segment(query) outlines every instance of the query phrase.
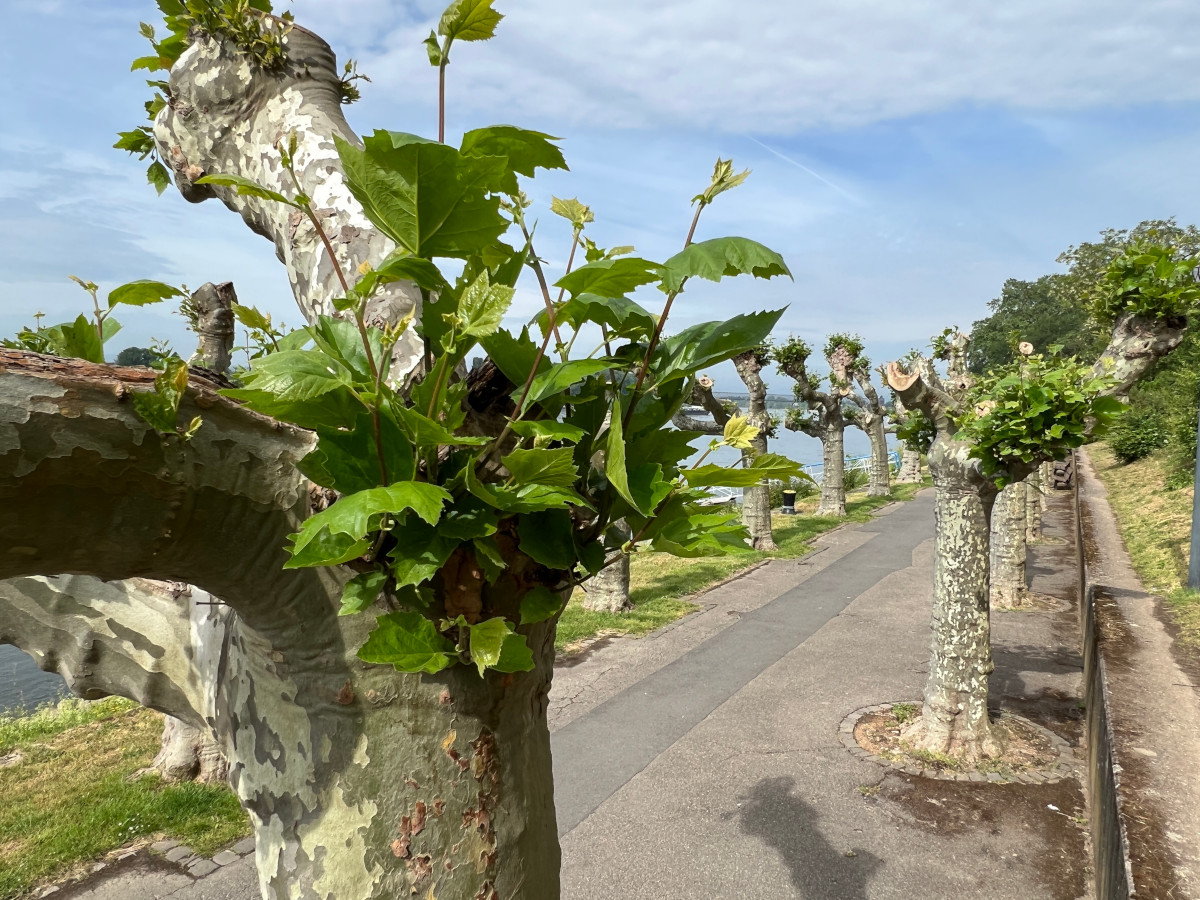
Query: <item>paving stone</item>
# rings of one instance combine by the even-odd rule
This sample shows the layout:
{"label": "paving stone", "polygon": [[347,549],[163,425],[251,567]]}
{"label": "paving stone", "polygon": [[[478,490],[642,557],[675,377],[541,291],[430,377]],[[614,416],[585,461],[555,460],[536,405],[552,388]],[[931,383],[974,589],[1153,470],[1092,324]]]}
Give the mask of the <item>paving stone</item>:
{"label": "paving stone", "polygon": [[150,849],[154,852],[164,854],[176,847],[179,846],[179,842],[171,840],[162,840],[151,844]]}
{"label": "paving stone", "polygon": [[223,850],[213,856],[212,861],[220,866],[228,865],[239,860],[242,857],[238,854],[229,850]]}
{"label": "paving stone", "polygon": [[219,867],[216,863],[207,859],[201,858],[188,866],[188,872],[195,877],[202,877],[216,871]]}
{"label": "paving stone", "polygon": [[185,845],[178,845],[167,852],[165,856],[168,861],[175,862],[180,862],[190,858],[196,856],[195,851],[191,848]]}
{"label": "paving stone", "polygon": [[254,852],[255,848],[255,839],[251,836],[240,841],[232,847],[233,852],[243,855],[247,855]]}

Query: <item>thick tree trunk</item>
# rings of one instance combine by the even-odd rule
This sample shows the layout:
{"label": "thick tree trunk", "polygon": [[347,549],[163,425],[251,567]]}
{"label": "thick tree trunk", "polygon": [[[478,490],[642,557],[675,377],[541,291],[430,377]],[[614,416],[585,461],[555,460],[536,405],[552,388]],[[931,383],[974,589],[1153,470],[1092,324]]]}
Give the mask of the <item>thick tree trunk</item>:
{"label": "thick tree trunk", "polygon": [[216,742],[206,729],[196,728],[170,715],[164,718],[164,728],[159,752],[149,766],[167,782],[195,781],[207,784],[225,783],[228,777],[229,767]]}
{"label": "thick tree trunk", "polygon": [[890,496],[890,483],[891,473],[887,445],[886,428],[883,415],[871,415],[867,430],[871,445],[871,454],[868,493],[868,497],[883,497]]}
{"label": "thick tree trunk", "polygon": [[1024,605],[1026,599],[1026,559],[1027,487],[1024,482],[1012,482],[999,493],[994,506],[991,525],[990,573],[991,581],[991,602],[994,608],[1011,609]]}
{"label": "thick tree trunk", "polygon": [[936,490],[933,637],[922,714],[905,735],[919,749],[970,760],[998,755],[1001,749],[987,715],[988,677],[994,668],[990,644],[989,590],[989,522],[996,493],[993,484],[978,474],[977,461],[968,458],[969,445],[939,436],[928,456]]}
{"label": "thick tree trunk", "polygon": [[845,517],[846,513],[844,478],[844,427],[838,422],[826,428],[821,434],[823,461],[823,469],[819,504],[814,514],[818,516]]}
{"label": "thick tree trunk", "polygon": [[[308,513],[308,487],[294,467],[315,438],[240,409],[194,377],[181,406],[182,419],[202,413],[205,426],[188,442],[152,432],[131,408],[129,392],[148,388],[154,373],[0,350],[0,503],[0,641],[19,646],[88,699],[118,693],[215,735],[230,765],[229,780],[253,821],[263,897],[350,900],[420,896],[547,898],[557,896],[559,863],[545,710],[553,662],[553,622],[523,627],[538,666],[534,672],[480,677],[461,665],[437,676],[407,675],[361,662],[355,653],[374,623],[370,615],[338,617],[338,599],[350,569],[284,569],[284,540]],[[485,590],[484,604],[515,616],[521,575],[508,571]],[[181,581],[208,595],[189,602],[162,582]]]}
{"label": "thick tree trunk", "polygon": [[1025,479],[1026,511],[1026,543],[1040,540],[1042,536],[1042,519],[1044,500],[1042,493],[1042,487],[1041,466]]}
{"label": "thick tree trunk", "polygon": [[922,479],[921,466],[921,459],[919,451],[911,448],[906,444],[901,444],[901,463],[896,479],[896,483],[920,483]]}
{"label": "thick tree trunk", "polygon": [[[629,595],[630,585],[630,556],[622,553],[613,563],[607,566],[583,585],[585,593],[581,604],[587,610],[613,613],[625,612],[633,608]],[[607,543],[611,552],[617,549],[632,538],[632,531],[624,519],[611,523]]]}
{"label": "thick tree trunk", "polygon": [[[770,415],[766,405],[767,387],[761,376],[762,360],[754,350],[733,358],[735,367],[748,392],[748,422],[760,430],[751,443],[751,450],[743,453],[743,458],[747,465],[756,457],[768,451],[768,433],[771,427]],[[765,479],[759,484],[746,487],[743,492],[742,509],[742,520],[748,530],[752,547],[758,551],[770,552],[778,549],[773,537],[770,502],[770,487]]]}

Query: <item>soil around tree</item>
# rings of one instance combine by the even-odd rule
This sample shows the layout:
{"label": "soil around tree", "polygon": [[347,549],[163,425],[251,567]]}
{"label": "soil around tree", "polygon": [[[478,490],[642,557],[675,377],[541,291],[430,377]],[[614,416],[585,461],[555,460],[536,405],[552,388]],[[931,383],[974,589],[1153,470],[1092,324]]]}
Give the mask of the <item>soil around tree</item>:
{"label": "soil around tree", "polygon": [[1039,784],[1054,783],[1073,776],[1069,744],[1061,737],[1021,716],[1005,711],[993,718],[993,726],[1004,748],[1001,757],[985,759],[973,764],[949,756],[913,748],[902,736],[906,727],[920,715],[921,701],[907,701],[881,704],[856,710],[843,721],[840,731],[843,744],[855,755],[916,776],[953,781]]}

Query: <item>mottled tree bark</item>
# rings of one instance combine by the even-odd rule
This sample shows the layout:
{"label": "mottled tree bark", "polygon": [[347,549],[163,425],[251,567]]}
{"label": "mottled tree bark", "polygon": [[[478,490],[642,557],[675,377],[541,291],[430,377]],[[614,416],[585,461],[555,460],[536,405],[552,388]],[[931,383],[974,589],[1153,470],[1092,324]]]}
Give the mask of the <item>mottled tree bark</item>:
{"label": "mottled tree bark", "polygon": [[[284,541],[308,513],[308,488],[294,466],[313,446],[313,435],[264,419],[221,398],[195,373],[180,416],[204,415],[204,427],[188,442],[154,433],[134,414],[128,395],[148,388],[154,374],[0,350],[0,499],[8,513],[0,522],[0,633],[87,697],[121,694],[216,735],[230,765],[230,781],[254,823],[260,884],[266,898],[388,898],[416,893],[485,898],[558,896],[558,859],[546,710],[553,658],[553,622],[523,628],[538,664],[535,671],[507,676],[456,667],[437,676],[404,675],[357,660],[373,617],[336,615],[348,568],[284,570]],[[484,592],[487,607],[516,615],[522,574],[511,569]],[[161,582],[183,582],[207,593],[210,604],[187,602]]]}
{"label": "mottled tree bark", "polygon": [[1019,481],[1008,484],[1000,493],[995,503],[992,518],[990,558],[991,601],[994,608],[1011,609],[1025,605],[1027,597],[1026,561],[1027,494],[1026,483]]}
{"label": "mottled tree bark", "polygon": [[[751,442],[751,449],[743,452],[743,461],[748,465],[758,456],[767,452],[771,423],[766,401],[767,387],[760,374],[765,359],[756,352],[750,351],[733,358],[734,365],[748,392],[748,422],[758,429],[758,434]],[[773,540],[769,484],[765,480],[758,484],[746,487],[743,492],[742,511],[742,520],[748,530],[753,550],[769,552],[779,549]]]}
{"label": "mottled tree bark", "polygon": [[863,371],[866,366],[855,366],[854,379],[862,391],[862,395],[852,395],[851,399],[857,408],[854,423],[867,434],[870,441],[871,451],[868,492],[869,497],[890,497],[891,468],[887,447],[887,409],[871,381],[869,372]]}
{"label": "mottled tree bark", "polygon": [[922,479],[921,458],[920,452],[910,447],[905,443],[900,443],[901,459],[899,470],[896,477],[896,482],[901,484],[912,483],[920,483]]}
{"label": "mottled tree bark", "polygon": [[[614,613],[627,611],[633,607],[630,598],[630,556],[622,553],[609,565],[583,584],[584,594],[581,605],[587,610]],[[632,532],[625,519],[614,521],[609,527],[607,544],[611,550],[616,550],[633,538]]]}
{"label": "mottled tree bark", "polygon": [[970,457],[970,444],[957,438],[949,413],[957,404],[930,364],[920,366],[910,373],[893,362],[887,369],[887,380],[907,408],[924,410],[936,424],[938,435],[927,457],[936,492],[934,588],[931,653],[921,716],[908,727],[905,737],[919,749],[973,761],[998,754],[1002,748],[987,716],[988,678],[994,667],[990,643],[989,574],[989,531],[996,490],[994,483],[982,475],[978,460]]}

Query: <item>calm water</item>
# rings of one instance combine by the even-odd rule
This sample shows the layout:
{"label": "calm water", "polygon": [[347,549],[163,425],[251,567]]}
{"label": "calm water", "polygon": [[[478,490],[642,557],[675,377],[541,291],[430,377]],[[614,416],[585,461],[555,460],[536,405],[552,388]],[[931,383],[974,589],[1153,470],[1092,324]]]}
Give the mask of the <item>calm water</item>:
{"label": "calm water", "polygon": [[[67,694],[65,683],[59,676],[41,671],[27,655],[9,645],[0,645],[0,714],[22,709],[29,710],[48,702],[53,702]],[[782,454],[800,463],[819,463],[821,459],[820,441],[802,434],[780,429],[778,437],[769,444],[769,451]],[[869,439],[858,428],[847,428],[845,434],[845,447],[847,456],[860,456],[870,453]],[[727,465],[736,461],[741,455],[736,451],[726,448],[709,456],[709,460]]]}
{"label": "calm water", "polygon": [[48,702],[56,701],[68,693],[64,682],[58,675],[41,671],[29,656],[9,645],[0,645],[0,714],[33,709]]}

